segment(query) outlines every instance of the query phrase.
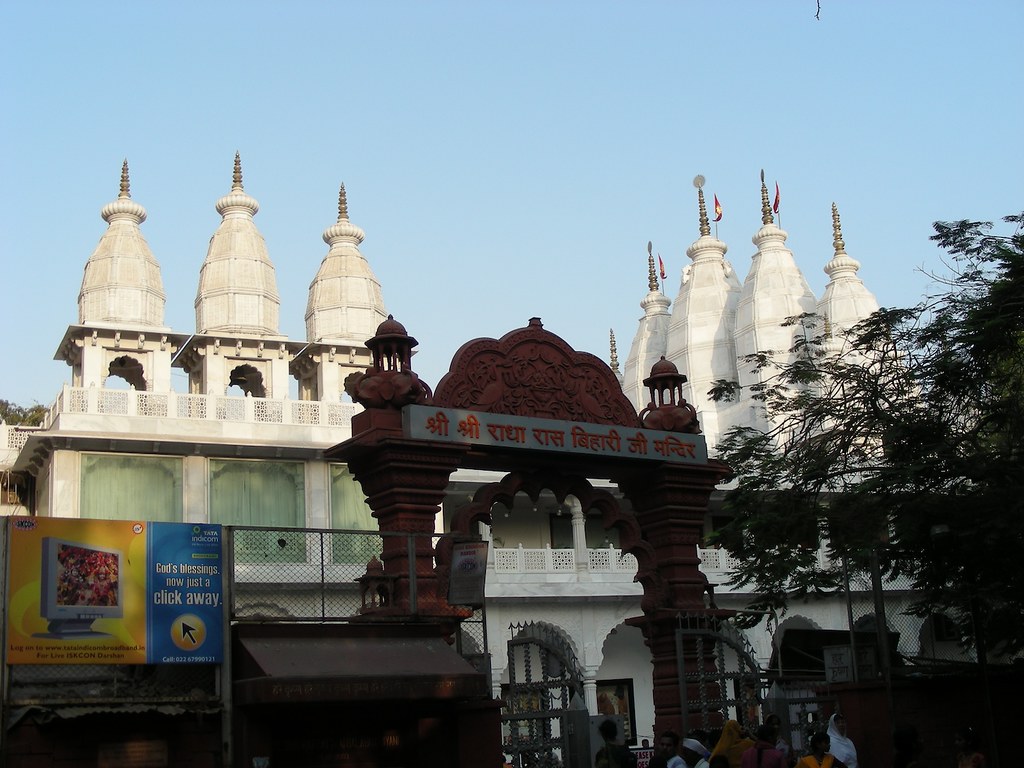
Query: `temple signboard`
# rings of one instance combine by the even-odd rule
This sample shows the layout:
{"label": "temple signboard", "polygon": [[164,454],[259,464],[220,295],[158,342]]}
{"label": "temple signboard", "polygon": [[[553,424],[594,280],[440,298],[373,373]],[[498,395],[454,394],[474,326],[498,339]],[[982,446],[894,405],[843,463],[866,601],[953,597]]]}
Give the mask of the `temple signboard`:
{"label": "temple signboard", "polygon": [[658,431],[647,429],[537,418],[417,405],[409,405],[402,410],[404,435],[412,438],[471,445],[496,446],[529,450],[651,460],[687,464],[708,464],[706,440],[702,435]]}

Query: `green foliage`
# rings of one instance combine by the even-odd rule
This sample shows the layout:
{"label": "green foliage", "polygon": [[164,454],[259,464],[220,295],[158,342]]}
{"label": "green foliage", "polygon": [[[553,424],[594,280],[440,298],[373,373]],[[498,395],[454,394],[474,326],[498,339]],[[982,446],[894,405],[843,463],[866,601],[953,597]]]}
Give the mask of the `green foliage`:
{"label": "green foliage", "polygon": [[[865,569],[870,552],[876,548],[886,574],[909,577],[918,593],[918,612],[943,611],[960,620],[963,637],[972,637],[971,616],[975,616],[983,643],[1012,653],[1024,647],[1024,399],[1024,221],[1024,215],[1004,218],[1016,230],[1010,235],[993,235],[991,223],[963,221],[936,224],[933,238],[950,256],[950,276],[941,279],[940,289],[909,309],[883,309],[838,338],[820,330],[813,315],[791,319],[803,332],[789,354],[758,353],[745,361],[762,371],[763,381],[752,394],[763,403],[771,427],[766,430],[740,428],[730,431],[719,446],[722,458],[733,467],[738,485],[727,493],[726,507],[735,517],[718,538],[742,563],[736,582],[757,591],[753,609],[782,608],[792,599],[838,589],[842,583],[841,562]],[[716,382],[711,396],[728,400],[738,391],[735,383]],[[831,558],[822,564],[815,557],[819,536],[828,540]]]}
{"label": "green foliage", "polygon": [[21,425],[36,426],[41,423],[47,410],[45,406],[37,404],[27,407],[19,406],[6,400],[0,399],[0,420],[10,425]]}

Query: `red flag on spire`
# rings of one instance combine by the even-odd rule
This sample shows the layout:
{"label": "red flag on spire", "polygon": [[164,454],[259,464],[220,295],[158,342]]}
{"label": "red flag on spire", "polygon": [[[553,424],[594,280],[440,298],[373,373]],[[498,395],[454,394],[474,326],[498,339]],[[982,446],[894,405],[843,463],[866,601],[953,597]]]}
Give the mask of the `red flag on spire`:
{"label": "red flag on spire", "polygon": [[663,280],[667,279],[667,275],[666,273],[665,266],[659,253],[658,258],[660,273],[660,278]]}
{"label": "red flag on spire", "polygon": [[722,207],[718,199],[716,193],[714,196],[714,207],[715,217],[713,221],[717,222],[721,221],[723,213]]}
{"label": "red flag on spire", "polygon": [[773,207],[773,213],[778,214],[780,203],[780,192],[778,183],[776,182],[775,187],[776,185],[775,197]]}

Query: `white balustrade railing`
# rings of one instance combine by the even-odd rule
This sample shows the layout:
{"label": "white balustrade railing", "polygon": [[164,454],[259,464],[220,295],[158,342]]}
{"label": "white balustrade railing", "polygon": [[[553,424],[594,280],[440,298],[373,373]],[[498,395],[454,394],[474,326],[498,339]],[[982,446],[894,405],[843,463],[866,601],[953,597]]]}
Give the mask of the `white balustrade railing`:
{"label": "white balustrade railing", "polygon": [[38,427],[27,427],[0,423],[0,450],[20,451],[27,441],[28,437],[34,432],[38,431]]}
{"label": "white balustrade railing", "polygon": [[131,390],[112,390],[95,387],[83,388],[65,386],[50,409],[43,426],[48,428],[61,413],[131,416],[271,424],[341,427],[349,424],[352,416],[362,410],[361,406],[350,403],[193,394],[170,392],[159,393]]}
{"label": "white balustrade railing", "polygon": [[[520,546],[516,548],[494,548],[494,569],[496,573],[514,574],[521,573],[548,573],[571,572],[576,571],[576,552],[572,549],[554,549],[549,546],[542,548],[527,548]],[[635,557],[613,547],[587,549],[586,570],[593,573],[622,573],[635,574],[638,566]],[[738,566],[738,561],[724,549],[698,548],[698,555],[701,561],[701,570],[707,574],[728,574]],[[818,557],[824,557],[823,548]]]}

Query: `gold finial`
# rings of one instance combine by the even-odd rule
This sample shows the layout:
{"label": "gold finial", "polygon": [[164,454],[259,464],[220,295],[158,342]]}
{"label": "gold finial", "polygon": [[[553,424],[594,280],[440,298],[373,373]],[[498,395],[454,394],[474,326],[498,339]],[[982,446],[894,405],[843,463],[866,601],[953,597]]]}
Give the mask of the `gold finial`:
{"label": "gold finial", "polygon": [[128,162],[127,159],[124,159],[121,174],[119,199],[130,198],[130,186]]}
{"label": "gold finial", "polygon": [[842,234],[839,212],[835,203],[833,201],[832,206],[832,217],[834,238],[833,243],[836,256],[845,252],[845,245]]}
{"label": "gold finial", "polygon": [[708,236],[711,232],[707,213],[705,200],[702,187],[698,187],[699,218],[700,230],[701,236]]}
{"label": "gold finial", "polygon": [[232,191],[244,191],[242,179],[242,172],[241,165],[240,154],[237,150],[234,161],[233,180]]}
{"label": "gold finial", "polygon": [[617,375],[619,374],[619,363],[617,353],[617,348],[614,330],[610,328],[610,366],[612,371]]}
{"label": "gold finial", "polygon": [[339,194],[338,217],[338,222],[347,221],[348,217],[347,198],[344,183],[341,182]]}
{"label": "gold finial", "polygon": [[649,291],[655,291],[658,289],[658,282],[655,268],[652,242],[648,241],[647,248],[649,256]]}
{"label": "gold finial", "polygon": [[774,223],[774,218],[769,200],[768,191],[765,182],[765,175],[763,169],[760,171],[762,207],[762,223],[765,225]]}

